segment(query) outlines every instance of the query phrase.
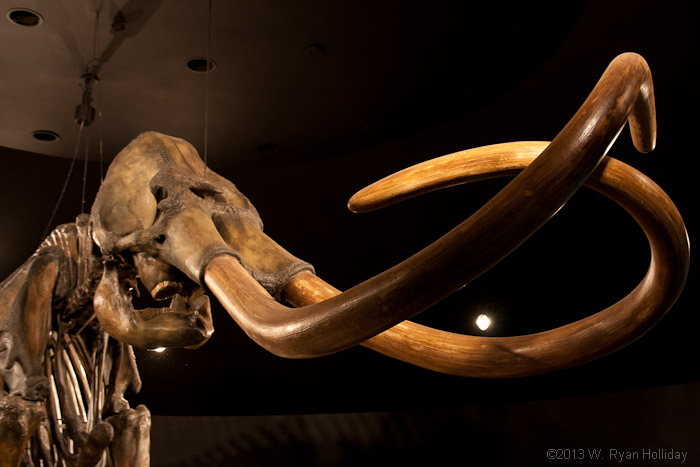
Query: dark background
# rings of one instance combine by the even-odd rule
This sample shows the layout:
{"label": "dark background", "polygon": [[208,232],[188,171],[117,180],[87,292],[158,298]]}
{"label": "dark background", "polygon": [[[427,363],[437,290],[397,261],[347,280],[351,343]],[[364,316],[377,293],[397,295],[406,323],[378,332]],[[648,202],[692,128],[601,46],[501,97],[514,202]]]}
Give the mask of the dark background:
{"label": "dark background", "polygon": [[[314,264],[319,275],[338,288],[345,289],[396,263],[438,237],[487,201],[506,181],[489,181],[435,193],[374,213],[350,214],[344,205],[356,190],[396,170],[450,152],[504,141],[551,140],[578,108],[608,64],[617,54],[631,50],[645,56],[654,77],[659,131],[657,149],[648,155],[636,154],[625,129],[610,153],[650,176],[670,195],[683,215],[692,243],[695,217],[691,205],[697,96],[696,73],[698,5],[694,2],[565,2],[531,5],[518,2],[376,2],[329,3],[306,1],[293,6],[279,2],[213,2],[211,55],[217,66],[210,76],[208,165],[235,183],[259,209],[268,234],[294,254]],[[432,373],[357,347],[332,356],[303,361],[279,359],[253,344],[218,305],[214,308],[215,335],[198,351],[136,352],[144,387],[139,395],[129,395],[132,406],[144,402],[154,414],[154,465],[158,465],[164,426],[182,428],[166,437],[174,445],[189,445],[198,423],[224,423],[217,433],[235,433],[207,451],[230,448],[210,465],[266,465],[332,465],[366,463],[371,454],[413,456],[458,451],[465,463],[492,459],[477,456],[476,445],[525,459],[519,466],[546,462],[544,446],[549,439],[571,448],[630,446],[690,450],[698,428],[697,303],[692,269],[684,292],[668,316],[638,341],[596,362],[546,375],[505,380],[479,380]],[[34,37],[8,21],[2,22],[0,114],[0,158],[4,172],[0,198],[0,273],[5,278],[35,250],[67,174],[77,133],[72,110],[80,101],[79,77],[92,45],[91,3],[32,2],[26,6],[43,14],[45,31]],[[503,262],[446,301],[416,318],[418,322],[466,333],[478,333],[473,319],[485,310],[494,318],[491,335],[514,335],[550,329],[602,309],[628,293],[644,275],[649,257],[644,235],[624,211],[598,194],[582,189],[552,221]],[[105,164],[140,131],[155,130],[187,138],[203,152],[204,79],[183,67],[188,57],[206,55],[207,2],[109,2],[104,2],[103,22],[121,8],[126,13],[128,36],[103,34],[101,43],[113,47],[100,74],[102,120],[91,129],[87,186],[88,206],[99,184],[98,140],[103,139]],[[81,208],[82,165],[79,161],[53,224],[72,221]],[[56,144],[32,141],[31,130],[54,130],[62,136]],[[353,426],[330,438],[318,435],[344,423]],[[458,442],[461,437],[475,440],[468,450]],[[230,447],[248,441],[249,451]],[[276,422],[288,428],[259,428]],[[260,431],[273,434],[250,441]]]}

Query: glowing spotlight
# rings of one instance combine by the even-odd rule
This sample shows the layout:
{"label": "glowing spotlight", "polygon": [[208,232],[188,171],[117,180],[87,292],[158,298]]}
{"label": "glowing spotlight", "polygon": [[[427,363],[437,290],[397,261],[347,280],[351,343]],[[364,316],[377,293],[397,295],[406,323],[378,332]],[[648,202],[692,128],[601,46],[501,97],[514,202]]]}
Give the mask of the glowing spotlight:
{"label": "glowing spotlight", "polygon": [[154,352],[161,353],[165,351],[167,349],[164,347],[160,347],[151,349],[150,350]]}
{"label": "glowing spotlight", "polygon": [[477,317],[476,321],[476,325],[480,330],[484,331],[490,327],[491,321],[488,316],[487,317],[485,314],[481,314]]}

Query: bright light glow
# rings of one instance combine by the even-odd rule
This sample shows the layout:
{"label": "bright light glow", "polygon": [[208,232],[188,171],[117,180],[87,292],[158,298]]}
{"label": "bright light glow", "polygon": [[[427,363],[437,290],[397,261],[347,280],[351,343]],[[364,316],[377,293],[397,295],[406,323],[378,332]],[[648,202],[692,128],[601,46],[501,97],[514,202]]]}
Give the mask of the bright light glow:
{"label": "bright light glow", "polygon": [[476,320],[476,324],[480,330],[484,331],[484,330],[488,329],[491,323],[491,321],[488,316],[484,314],[480,314],[477,318]]}
{"label": "bright light glow", "polygon": [[166,348],[164,347],[157,347],[159,348],[150,349],[151,351],[160,353],[166,350]]}

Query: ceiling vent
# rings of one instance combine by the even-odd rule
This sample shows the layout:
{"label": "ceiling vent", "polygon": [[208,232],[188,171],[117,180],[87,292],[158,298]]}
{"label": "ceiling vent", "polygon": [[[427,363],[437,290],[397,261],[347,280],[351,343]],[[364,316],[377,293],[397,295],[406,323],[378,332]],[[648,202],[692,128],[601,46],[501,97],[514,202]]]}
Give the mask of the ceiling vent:
{"label": "ceiling vent", "polygon": [[52,142],[57,141],[60,137],[58,133],[48,130],[39,130],[32,132],[32,135],[36,140],[44,142]]}
{"label": "ceiling vent", "polygon": [[[209,71],[213,71],[216,67],[216,63],[210,59],[209,61],[204,57],[197,57],[186,60],[186,64],[187,68],[194,72],[203,73]],[[207,68],[207,61],[209,64],[208,71]]]}
{"label": "ceiling vent", "polygon": [[12,22],[18,25],[26,27],[32,27],[40,25],[43,21],[43,19],[39,13],[27,9],[19,8],[8,10],[7,14],[7,18]]}

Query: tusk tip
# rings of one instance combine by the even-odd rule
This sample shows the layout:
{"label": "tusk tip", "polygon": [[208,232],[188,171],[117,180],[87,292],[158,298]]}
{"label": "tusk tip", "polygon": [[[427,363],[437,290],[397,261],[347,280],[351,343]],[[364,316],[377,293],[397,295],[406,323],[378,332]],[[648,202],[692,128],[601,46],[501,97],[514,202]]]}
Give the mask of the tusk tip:
{"label": "tusk tip", "polygon": [[362,208],[359,206],[358,206],[356,202],[352,199],[348,201],[347,206],[350,211],[354,213],[359,213],[358,208]]}
{"label": "tusk tip", "polygon": [[372,210],[369,206],[368,202],[363,195],[364,190],[361,191],[352,196],[348,202],[347,206],[350,211],[354,213],[358,213],[367,212]]}
{"label": "tusk tip", "polygon": [[[402,199],[397,195],[396,188],[382,179],[360,190],[351,197],[347,204],[348,209],[354,213],[362,213],[374,211],[392,204]],[[394,188],[394,191],[387,190],[387,188]]]}

